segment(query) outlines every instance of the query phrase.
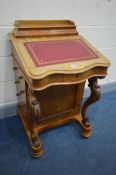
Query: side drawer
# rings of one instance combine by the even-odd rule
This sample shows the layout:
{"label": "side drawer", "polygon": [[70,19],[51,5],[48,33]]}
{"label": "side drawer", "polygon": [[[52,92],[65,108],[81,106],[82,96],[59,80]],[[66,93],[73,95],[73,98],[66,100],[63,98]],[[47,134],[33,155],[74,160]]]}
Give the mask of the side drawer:
{"label": "side drawer", "polygon": [[18,102],[20,106],[21,104],[21,106],[26,104],[26,93],[25,80],[22,73],[20,68],[16,62],[17,61],[13,60],[14,64],[14,68],[13,68],[15,72],[15,82],[17,90],[17,94],[16,94],[18,98]]}

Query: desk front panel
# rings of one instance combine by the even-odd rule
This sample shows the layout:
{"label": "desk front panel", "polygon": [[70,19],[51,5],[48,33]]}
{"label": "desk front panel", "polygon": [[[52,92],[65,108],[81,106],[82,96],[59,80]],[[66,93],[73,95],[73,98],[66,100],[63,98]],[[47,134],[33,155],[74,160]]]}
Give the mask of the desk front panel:
{"label": "desk front panel", "polygon": [[[82,98],[83,97],[80,98],[80,91],[83,92],[84,86],[85,83],[83,81],[83,83],[71,85],[61,85],[50,87],[42,91],[35,91],[36,96],[39,102],[41,110],[41,118],[40,120],[53,117],[59,116],[63,114],[67,114],[68,115],[70,113],[75,114],[80,112],[80,107],[82,99]],[[81,96],[82,96],[82,93],[81,94]]]}

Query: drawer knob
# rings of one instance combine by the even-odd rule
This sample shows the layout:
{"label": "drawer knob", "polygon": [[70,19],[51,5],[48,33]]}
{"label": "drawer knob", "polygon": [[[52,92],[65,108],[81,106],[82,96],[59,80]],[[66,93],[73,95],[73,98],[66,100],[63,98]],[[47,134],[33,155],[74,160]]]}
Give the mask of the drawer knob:
{"label": "drawer knob", "polygon": [[23,79],[23,76],[21,76],[20,75],[19,80]]}
{"label": "drawer knob", "polygon": [[15,81],[15,84],[21,83],[19,81]]}
{"label": "drawer knob", "polygon": [[17,70],[19,68],[17,67],[13,67],[13,70]]}
{"label": "drawer knob", "polygon": [[20,90],[20,95],[24,93],[25,91],[26,90],[22,90],[21,92]]}
{"label": "drawer knob", "polygon": [[25,90],[24,90],[20,91],[20,92],[15,95],[18,96],[19,96],[23,94],[24,92],[25,94]]}
{"label": "drawer knob", "polygon": [[20,96],[22,94],[18,93],[17,92],[16,96]]}

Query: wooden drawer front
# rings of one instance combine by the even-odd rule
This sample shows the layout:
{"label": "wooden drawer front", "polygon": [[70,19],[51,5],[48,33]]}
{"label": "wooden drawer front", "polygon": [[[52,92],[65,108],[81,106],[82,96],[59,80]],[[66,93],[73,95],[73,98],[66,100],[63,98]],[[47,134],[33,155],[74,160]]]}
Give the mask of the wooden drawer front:
{"label": "wooden drawer front", "polygon": [[25,81],[22,73],[21,72],[21,71],[18,65],[15,61],[14,59],[14,63],[15,77],[15,82],[17,90],[17,94],[16,94],[18,98],[19,105],[25,105],[26,101],[26,94],[25,85]]}

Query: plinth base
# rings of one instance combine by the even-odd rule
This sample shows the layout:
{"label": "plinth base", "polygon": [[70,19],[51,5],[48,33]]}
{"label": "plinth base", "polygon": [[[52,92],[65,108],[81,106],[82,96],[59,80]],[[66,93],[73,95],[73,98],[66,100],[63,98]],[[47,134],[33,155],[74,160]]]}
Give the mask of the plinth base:
{"label": "plinth base", "polygon": [[[30,128],[29,121],[29,116],[27,116],[25,107],[23,107],[23,108],[19,106],[18,108],[18,112],[24,127],[30,143],[32,151],[32,156],[36,157],[40,157],[41,156],[43,152],[41,142],[38,136],[39,134],[40,133],[45,130],[57,126],[68,123],[68,122],[75,121],[79,123],[82,129],[81,134],[83,136],[87,138],[91,136],[92,130],[91,124],[89,127],[84,126],[84,124],[82,122],[82,118],[81,114],[69,115],[61,117],[61,116],[55,118],[47,119],[41,122],[35,123],[32,130],[32,128]],[[35,140],[35,142],[33,142],[33,141],[33,136]]]}

